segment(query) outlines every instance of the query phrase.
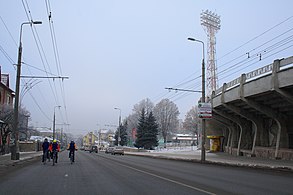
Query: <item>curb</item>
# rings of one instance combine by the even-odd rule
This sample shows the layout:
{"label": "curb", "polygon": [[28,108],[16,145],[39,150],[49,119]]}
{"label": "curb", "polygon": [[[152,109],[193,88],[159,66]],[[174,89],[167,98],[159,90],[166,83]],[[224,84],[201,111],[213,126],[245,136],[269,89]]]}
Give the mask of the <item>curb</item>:
{"label": "curb", "polygon": [[198,163],[205,164],[217,165],[221,166],[225,166],[238,167],[255,169],[270,170],[276,171],[293,172],[293,168],[288,167],[284,166],[277,166],[263,165],[253,164],[237,163],[221,162],[217,161],[207,160],[203,163],[199,159],[195,159],[181,158],[169,156],[159,155],[142,154],[132,153],[125,153],[125,155],[138,156],[142,156],[152,158],[170,160],[174,160],[181,161]]}

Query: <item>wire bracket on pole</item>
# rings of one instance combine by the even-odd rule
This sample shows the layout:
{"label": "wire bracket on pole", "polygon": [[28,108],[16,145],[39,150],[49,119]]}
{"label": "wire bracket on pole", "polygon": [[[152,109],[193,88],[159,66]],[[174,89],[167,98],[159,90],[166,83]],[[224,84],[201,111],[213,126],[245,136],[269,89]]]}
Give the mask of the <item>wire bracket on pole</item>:
{"label": "wire bracket on pole", "polygon": [[202,91],[194,90],[183,89],[173,88],[164,88],[170,91],[169,92],[172,90],[177,91],[175,92],[180,91],[191,92],[195,92],[202,93]]}

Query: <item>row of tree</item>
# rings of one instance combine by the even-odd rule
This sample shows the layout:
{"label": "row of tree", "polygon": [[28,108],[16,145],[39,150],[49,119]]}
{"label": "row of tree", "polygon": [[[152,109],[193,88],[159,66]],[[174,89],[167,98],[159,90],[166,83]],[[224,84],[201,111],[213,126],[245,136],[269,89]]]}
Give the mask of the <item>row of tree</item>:
{"label": "row of tree", "polygon": [[[122,145],[134,144],[135,147],[141,148],[152,149],[158,145],[158,140],[163,139],[165,146],[169,137],[174,133],[178,133],[179,125],[179,111],[177,105],[173,102],[168,99],[163,99],[155,105],[147,98],[142,100],[138,103],[134,105],[132,114],[126,117],[123,122],[118,128],[115,134],[115,145],[118,145],[118,136],[120,132],[120,140],[119,144]],[[194,106],[186,115],[183,124],[184,133],[192,133],[197,135],[198,131],[198,124],[199,120],[197,116],[197,110]],[[131,136],[134,130],[136,130],[136,137],[134,138]]]}

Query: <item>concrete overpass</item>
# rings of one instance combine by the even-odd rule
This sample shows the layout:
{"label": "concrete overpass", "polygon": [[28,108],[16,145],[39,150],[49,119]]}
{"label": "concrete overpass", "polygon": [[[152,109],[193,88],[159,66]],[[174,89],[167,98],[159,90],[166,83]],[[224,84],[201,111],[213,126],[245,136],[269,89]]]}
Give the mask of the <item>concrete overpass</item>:
{"label": "concrete overpass", "polygon": [[213,118],[207,122],[207,135],[224,135],[224,140],[223,142],[225,151],[235,155],[241,155],[258,156],[268,158],[277,158],[293,160],[293,56],[288,58],[275,60],[273,63],[248,73],[244,74],[228,83],[224,83],[222,87],[213,92],[211,99],[213,110]]}

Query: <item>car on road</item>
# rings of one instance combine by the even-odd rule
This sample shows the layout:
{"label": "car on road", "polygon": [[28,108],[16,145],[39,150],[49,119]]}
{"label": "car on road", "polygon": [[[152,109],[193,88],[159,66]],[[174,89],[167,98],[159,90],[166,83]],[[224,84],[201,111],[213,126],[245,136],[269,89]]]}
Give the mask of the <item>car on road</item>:
{"label": "car on road", "polygon": [[89,152],[92,153],[93,152],[98,153],[98,146],[94,145],[92,147],[91,145]]}
{"label": "car on road", "polygon": [[124,155],[124,150],[122,146],[118,146],[114,147],[114,148],[111,154],[114,155],[119,154],[120,155]]}
{"label": "car on road", "polygon": [[105,150],[106,155],[107,154],[111,154],[114,148],[115,147],[107,147]]}

